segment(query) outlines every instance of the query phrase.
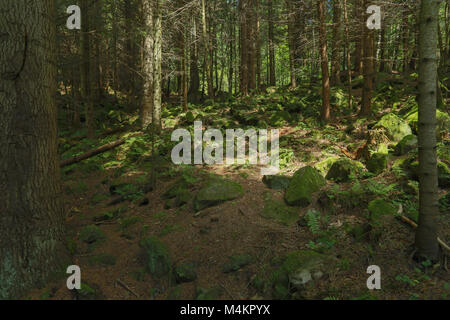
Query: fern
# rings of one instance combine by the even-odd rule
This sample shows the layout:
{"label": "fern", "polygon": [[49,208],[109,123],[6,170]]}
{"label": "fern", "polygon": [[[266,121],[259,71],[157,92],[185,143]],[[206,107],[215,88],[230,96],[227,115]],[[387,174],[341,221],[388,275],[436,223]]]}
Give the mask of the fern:
{"label": "fern", "polygon": [[320,232],[320,213],[314,210],[308,210],[308,213],[307,211],[306,216],[307,224],[311,232],[315,235],[319,234]]}

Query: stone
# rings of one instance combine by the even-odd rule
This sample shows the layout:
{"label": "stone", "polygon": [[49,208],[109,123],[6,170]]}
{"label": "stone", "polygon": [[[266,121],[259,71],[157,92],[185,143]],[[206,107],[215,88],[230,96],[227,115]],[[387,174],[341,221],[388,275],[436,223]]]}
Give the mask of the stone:
{"label": "stone", "polygon": [[152,236],[141,240],[140,245],[142,252],[144,266],[147,272],[152,275],[156,277],[161,277],[168,274],[170,270],[171,266],[171,261],[170,257],[169,252],[165,244],[155,237]]}
{"label": "stone", "polygon": [[392,215],[396,214],[398,210],[397,209],[394,205],[387,201],[381,198],[380,198],[373,200],[369,203],[368,208],[369,211],[371,215],[371,220],[373,221],[377,221],[379,217],[383,216],[384,215]]}
{"label": "stone", "polygon": [[298,219],[298,213],[296,209],[288,206],[283,202],[269,199],[264,202],[264,207],[260,214],[263,217],[267,219],[272,219],[282,224],[287,226],[295,224]]}
{"label": "stone", "polygon": [[333,163],[331,167],[326,176],[326,180],[332,180],[336,182],[347,182],[351,180],[351,176],[356,176],[364,167],[362,163],[345,158],[341,158]]}
{"label": "stone", "polygon": [[245,266],[253,262],[253,257],[249,254],[241,254],[237,255],[234,255],[230,257],[229,256],[229,261],[225,263],[222,267],[222,272],[225,273],[229,273],[234,272],[239,270]]}
{"label": "stone", "polygon": [[294,175],[291,181],[285,194],[285,200],[289,205],[306,207],[311,203],[312,199],[312,194],[320,190],[322,186],[326,185],[326,181],[324,177],[315,169],[309,166],[307,166],[298,170]]}
{"label": "stone", "polygon": [[388,160],[388,156],[386,154],[382,153],[373,153],[367,162],[367,168],[370,172],[375,174],[377,175],[383,172],[387,167]]}
{"label": "stone", "polygon": [[386,134],[388,138],[392,141],[397,142],[401,141],[405,136],[413,134],[411,128],[408,123],[396,115],[392,113],[388,113],[379,120],[373,128],[381,128],[385,129]]}
{"label": "stone", "polygon": [[233,200],[243,195],[243,190],[242,186],[238,183],[230,180],[218,178],[210,178],[199,191],[196,196],[194,200],[194,210],[197,212],[206,208],[214,206],[227,201]]}
{"label": "stone", "polygon": [[185,283],[194,281],[197,279],[197,275],[195,266],[192,264],[185,264],[178,266],[174,269],[174,273],[175,279],[177,283]]}
{"label": "stone", "polygon": [[394,150],[394,154],[398,156],[404,155],[410,151],[418,148],[418,141],[417,136],[413,135],[409,135],[405,137],[395,146]]}
{"label": "stone", "polygon": [[292,178],[290,177],[279,175],[265,175],[262,180],[265,185],[271,189],[276,190],[280,190],[287,189],[288,186]]}

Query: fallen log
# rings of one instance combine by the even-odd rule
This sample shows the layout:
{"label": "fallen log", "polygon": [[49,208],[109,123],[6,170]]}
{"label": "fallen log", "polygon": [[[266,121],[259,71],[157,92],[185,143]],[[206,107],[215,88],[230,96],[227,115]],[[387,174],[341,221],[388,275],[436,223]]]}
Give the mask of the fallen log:
{"label": "fallen log", "polygon": [[140,132],[142,133],[137,133],[130,136],[125,139],[125,138],[117,140],[113,142],[106,144],[95,149],[74,157],[60,161],[60,168],[65,167],[82,161],[90,158],[97,155],[113,149],[125,143],[127,139],[134,137],[142,136],[144,133]]}

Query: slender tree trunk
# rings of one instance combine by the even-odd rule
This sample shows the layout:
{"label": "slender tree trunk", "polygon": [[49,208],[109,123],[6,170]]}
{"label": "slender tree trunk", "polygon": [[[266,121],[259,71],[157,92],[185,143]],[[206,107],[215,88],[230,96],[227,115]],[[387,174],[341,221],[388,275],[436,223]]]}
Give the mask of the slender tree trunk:
{"label": "slender tree trunk", "polygon": [[331,81],[332,85],[339,85],[341,81],[340,80],[340,51],[342,46],[341,35],[341,7],[340,0],[333,0],[333,40],[332,45],[333,43],[332,56],[332,62]]}
{"label": "slender tree trunk", "polygon": [[212,100],[214,97],[214,90],[212,72],[211,52],[212,52],[210,44],[209,36],[207,31],[206,6],[205,0],[201,0],[202,8],[202,24],[203,36],[205,55],[205,65],[207,81],[207,85],[208,97]]}
{"label": "slender tree trunk", "polygon": [[0,2],[0,28],[1,32],[0,51],[0,147],[0,299],[19,299],[28,289],[45,284],[46,278],[55,272],[65,270],[67,258],[63,242],[65,230],[64,225],[65,217],[61,194],[60,175],[57,151],[57,111],[55,103],[56,78],[55,57],[55,26],[50,18],[54,16],[54,1],[50,0],[18,1],[4,1]]}
{"label": "slender tree trunk", "polygon": [[330,118],[330,85],[328,61],[327,44],[327,34],[325,22],[325,0],[319,0],[317,5],[318,7],[319,24],[320,40],[321,65],[322,67],[322,106],[321,117],[323,122],[328,122]]}
{"label": "slender tree trunk", "polygon": [[[362,98],[362,103],[360,113],[361,116],[366,116],[370,115],[371,111],[372,96],[374,77],[374,35],[375,31],[368,28],[364,26],[363,37],[364,52],[363,67],[363,72],[364,80]],[[363,3],[367,6],[367,0]]]}
{"label": "slender tree trunk", "polygon": [[190,98],[193,102],[197,102],[200,85],[200,81],[198,65],[198,57],[197,34],[197,25],[195,17],[193,17],[192,29],[193,47],[191,48],[190,71],[190,83],[189,94]]}
{"label": "slender tree trunk", "polygon": [[161,118],[162,104],[162,13],[164,0],[157,0],[155,3],[155,13],[154,30],[155,34],[154,41],[154,80],[153,111],[152,126],[158,134],[162,128]]}
{"label": "slender tree trunk", "polygon": [[344,0],[344,11],[345,29],[345,33],[346,41],[345,39],[346,47],[345,45],[346,51],[347,66],[348,88],[348,99],[349,109],[351,110],[353,109],[352,88],[352,73],[351,58],[350,49],[349,28],[348,14],[347,5],[347,0]]}
{"label": "slender tree trunk", "polygon": [[81,0],[82,24],[82,75],[83,98],[85,106],[85,115],[86,131],[86,135],[89,139],[93,139],[95,134],[94,123],[94,107],[92,91],[91,66],[91,62],[90,61],[91,57],[90,50],[91,43],[90,38],[90,25],[88,0]]}
{"label": "slender tree trunk", "polygon": [[275,57],[274,36],[274,24],[273,5],[272,0],[268,0],[268,28],[269,54],[269,85],[271,86],[275,86],[276,84],[275,71]]}
{"label": "slender tree trunk", "polygon": [[154,37],[153,14],[153,0],[142,0],[144,19],[144,43],[143,48],[144,52],[143,71],[144,80],[143,85],[143,96],[141,106],[141,125],[144,130],[152,123],[153,113],[154,97]]}
{"label": "slender tree trunk", "polygon": [[294,7],[292,0],[286,0],[286,4],[288,19],[287,18],[288,24],[288,36],[289,52],[290,74],[290,88],[297,88],[296,73],[295,63],[296,53],[295,24],[295,20],[296,16],[294,11],[299,9]]}
{"label": "slender tree trunk", "polygon": [[420,257],[436,260],[438,256],[437,229],[438,213],[438,189],[437,166],[436,143],[436,94],[437,64],[438,64],[436,51],[438,39],[437,22],[440,0],[422,0],[420,18],[419,55],[419,138],[419,178],[420,182],[419,201],[419,224],[416,235],[416,246]]}

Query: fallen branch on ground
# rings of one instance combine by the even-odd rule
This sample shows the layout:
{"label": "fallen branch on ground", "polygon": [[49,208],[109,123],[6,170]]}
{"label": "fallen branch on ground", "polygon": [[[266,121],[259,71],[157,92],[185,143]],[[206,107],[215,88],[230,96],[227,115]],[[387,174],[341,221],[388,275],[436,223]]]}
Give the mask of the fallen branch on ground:
{"label": "fallen branch on ground", "polygon": [[60,162],[60,166],[61,168],[67,166],[77,163],[92,157],[110,150],[115,148],[125,143],[127,139],[134,137],[142,136],[144,133],[140,132],[142,133],[137,133],[130,136],[125,139],[125,138],[120,139],[110,143],[106,144],[95,149],[74,157],[64,160]]}

